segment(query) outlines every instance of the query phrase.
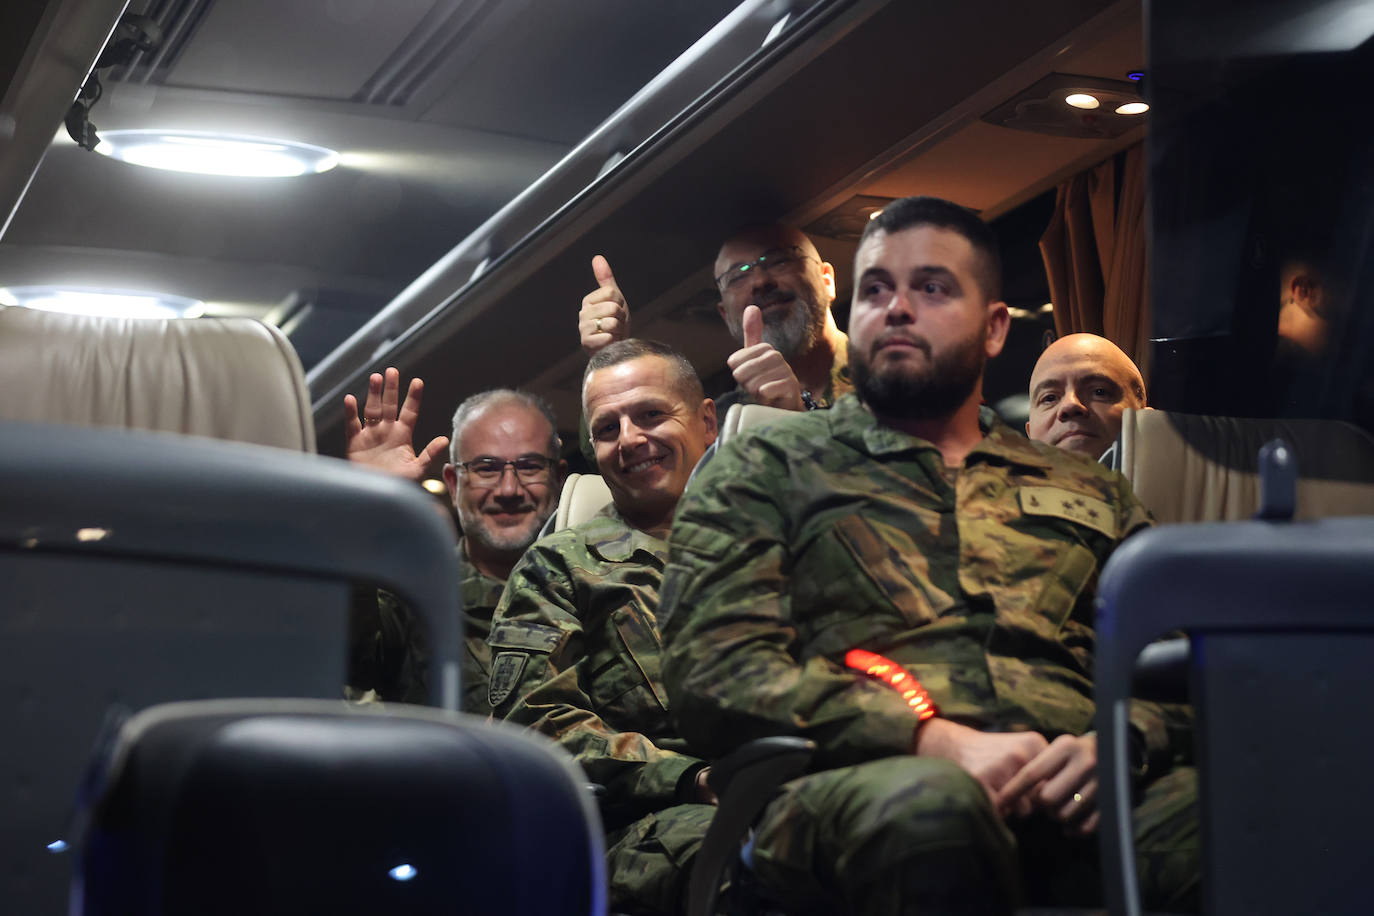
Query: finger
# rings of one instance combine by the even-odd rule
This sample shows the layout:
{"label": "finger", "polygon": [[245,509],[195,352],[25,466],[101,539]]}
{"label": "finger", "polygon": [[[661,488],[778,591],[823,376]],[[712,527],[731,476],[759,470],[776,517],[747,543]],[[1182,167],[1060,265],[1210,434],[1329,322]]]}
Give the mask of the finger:
{"label": "finger", "polygon": [[382,393],[384,380],[382,374],[372,373],[369,377],[368,393],[366,399],[363,412],[365,421],[369,423],[380,420],[382,411]]}
{"label": "finger", "polygon": [[1073,821],[1080,820],[1096,809],[1097,779],[1090,779],[1078,788],[1063,803],[1051,808],[1053,816],[1060,821]]}
{"label": "finger", "polygon": [[403,424],[413,428],[417,425],[424,385],[420,378],[416,377],[410,383],[405,400],[401,407],[398,419]]}
{"label": "finger", "polygon": [[[764,343],[742,348],[735,351],[727,358],[727,365],[733,370],[740,368],[747,363],[762,360],[767,360],[780,366],[786,366],[785,361],[778,352],[769,344]],[[786,369],[790,373],[790,366]]]}
{"label": "finger", "polygon": [[594,276],[599,286],[604,287],[611,287],[617,285],[610,266],[606,258],[599,254],[593,257],[592,262],[592,268]]}
{"label": "finger", "polygon": [[591,301],[590,295],[587,302],[579,312],[579,320],[585,321],[599,318],[604,320],[612,318],[622,319],[622,309],[620,304],[615,300],[608,298]]}
{"label": "finger", "polygon": [[1022,766],[1001,788],[997,801],[998,807],[1004,810],[1016,804],[1033,788],[1058,771],[1062,763],[1058,754],[1048,749]]}
{"label": "finger", "polygon": [[1051,777],[1046,779],[1039,789],[1038,798],[1040,804],[1049,809],[1057,809],[1071,802],[1074,794],[1083,794],[1083,786],[1094,779],[1095,761],[1081,758],[1074,758],[1066,761],[1059,771]]}
{"label": "finger", "polygon": [[439,436],[430,441],[425,447],[423,451],[417,456],[421,461],[427,465],[442,455],[448,447],[449,441],[448,437],[443,436]]}
{"label": "finger", "polygon": [[385,421],[395,419],[398,413],[399,391],[399,371],[393,367],[388,367],[384,374],[384,383],[382,392],[381,419]]}
{"label": "finger", "polygon": [[350,440],[362,431],[363,425],[358,413],[357,399],[351,394],[347,394],[344,399],[345,421],[345,431],[346,439]]}
{"label": "finger", "polygon": [[754,346],[762,342],[763,318],[761,309],[754,305],[750,305],[745,308],[742,320],[743,346],[747,348]]}
{"label": "finger", "polygon": [[1095,832],[1098,826],[1100,818],[1100,811],[1094,810],[1083,822],[1076,827],[1076,832],[1080,835],[1087,836]]}

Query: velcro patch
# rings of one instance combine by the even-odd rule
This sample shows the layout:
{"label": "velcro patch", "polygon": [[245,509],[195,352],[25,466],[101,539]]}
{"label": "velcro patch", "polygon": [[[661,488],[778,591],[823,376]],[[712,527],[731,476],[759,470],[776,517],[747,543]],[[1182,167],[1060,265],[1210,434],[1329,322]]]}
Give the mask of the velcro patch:
{"label": "velcro patch", "polygon": [[508,698],[519,682],[530,659],[528,653],[513,651],[498,652],[493,661],[488,688],[488,703],[494,709],[499,708]]}
{"label": "velcro patch", "polygon": [[1020,507],[1025,515],[1059,518],[1085,526],[1112,538],[1118,537],[1117,514],[1113,507],[1105,501],[1068,490],[1054,487],[1022,487],[1019,492]]}
{"label": "velcro patch", "polygon": [[564,632],[556,627],[533,623],[508,621],[495,625],[487,641],[494,648],[525,650],[551,654],[563,638]]}

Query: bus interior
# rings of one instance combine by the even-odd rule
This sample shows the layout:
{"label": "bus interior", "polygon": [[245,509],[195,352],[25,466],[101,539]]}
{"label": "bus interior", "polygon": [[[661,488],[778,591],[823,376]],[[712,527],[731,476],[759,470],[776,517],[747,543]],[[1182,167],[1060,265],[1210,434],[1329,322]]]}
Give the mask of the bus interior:
{"label": "bus interior", "polygon": [[[1031,366],[1054,333],[1088,329],[1115,339],[1143,368],[1153,407],[1184,414],[1340,421],[1374,433],[1374,135],[1361,100],[1374,70],[1374,17],[1368,2],[1275,0],[1058,0],[933,4],[894,0],[389,0],[29,0],[0,10],[0,305],[17,306],[56,287],[189,302],[188,316],[257,318],[282,330],[302,362],[317,453],[344,456],[343,399],[389,365],[426,383],[417,441],[448,434],[451,406],[483,388],[519,386],[551,401],[569,465],[588,470],[577,444],[584,356],[574,333],[579,299],[594,287],[590,259],[604,254],[630,302],[635,335],[668,341],[693,360],[710,395],[733,387],[710,264],[728,231],[780,220],[804,230],[837,272],[836,319],[844,329],[857,241],[868,219],[890,201],[916,193],[944,197],[977,211],[999,237],[1013,322],[1008,351],[988,366],[985,400],[1020,428]],[[137,167],[95,147],[105,134],[173,129],[203,150],[217,132],[321,146],[335,155],[325,171],[263,180]],[[1330,475],[1374,485],[1367,453],[1330,455]],[[6,895],[41,913],[57,911],[51,892],[11,877]],[[1092,111],[1065,105],[1066,96],[1093,92],[1105,103]],[[1290,308],[1296,295],[1320,304],[1297,322]]]}

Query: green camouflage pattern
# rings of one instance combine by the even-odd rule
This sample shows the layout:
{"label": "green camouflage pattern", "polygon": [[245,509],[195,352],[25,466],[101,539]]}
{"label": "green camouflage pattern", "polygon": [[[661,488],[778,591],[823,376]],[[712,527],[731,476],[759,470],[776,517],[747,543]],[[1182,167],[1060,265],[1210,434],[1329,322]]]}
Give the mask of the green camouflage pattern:
{"label": "green camouflage pattern", "polygon": [[493,662],[488,698],[497,716],[532,727],[557,741],[581,763],[591,781],[606,789],[601,805],[609,823],[625,822],[676,803],[683,774],[699,768],[700,760],[682,753],[684,746],[671,726],[661,674],[661,645],[655,612],[666,550],[664,541],[630,527],[610,505],[594,518],[536,541],[514,569],[494,619],[489,641]]}
{"label": "green camouflage pattern", "polygon": [[[351,625],[353,646],[349,693],[358,694],[371,690],[382,701],[428,704],[428,641],[415,615],[394,594],[382,589],[355,589]],[[490,715],[487,684],[490,674],[490,654],[487,642],[493,615],[506,583],[481,572],[468,560],[464,542],[460,539],[458,553],[461,573],[460,592],[463,607],[464,641],[461,710],[476,715]]]}
{"label": "green camouflage pattern", "polygon": [[602,788],[599,804],[606,828],[611,910],[629,914],[675,913],[681,910],[691,860],[715,810],[703,804],[678,804],[695,794],[695,777],[703,762],[682,752],[685,746],[672,730],[661,675],[661,645],[655,614],[667,544],[624,523],[612,504],[588,521],[535,542],[514,570],[493,621],[489,643],[493,658],[488,700],[498,716],[533,728],[554,739],[577,759],[591,781]]}
{"label": "green camouflage pattern", "polygon": [[[818,741],[818,767],[842,766],[911,750],[915,719],[896,691],[842,666],[846,650],[860,647],[888,656],[915,674],[947,718],[984,730],[1032,729],[1045,735],[1082,734],[1093,728],[1093,596],[1100,567],[1121,539],[1151,522],[1120,473],[1018,435],[985,409],[980,419],[986,434],[955,474],[947,472],[935,446],[877,423],[851,394],[831,409],[784,418],[739,438],[719,452],[684,496],[673,528],[660,617],[666,636],[665,679],[681,735],[708,757],[755,737],[796,733]],[[1166,767],[1172,758],[1167,720],[1158,705],[1138,703],[1131,717],[1152,763]]]}
{"label": "green camouflage pattern", "polygon": [[[1040,815],[1003,824],[980,785],[953,763],[911,756],[917,721],[897,691],[843,665],[845,652],[858,647],[887,656],[917,676],[946,718],[986,731],[1035,730],[1048,739],[1093,728],[1093,598],[1099,571],[1120,540],[1152,523],[1122,475],[1079,457],[1023,438],[985,409],[979,414],[984,436],[958,469],[947,469],[936,446],[881,425],[851,395],[832,408],[779,419],[722,447],[685,493],[673,527],[659,613],[665,640],[664,677],[675,722],[695,753],[714,758],[753,738],[797,734],[818,742],[812,773],[789,784],[758,822],[753,861],[759,882],[799,912],[880,913],[1005,912],[1017,902],[1064,903],[1063,886],[1022,886],[1027,854],[1066,849],[1061,826]],[[1137,701],[1132,710],[1133,738],[1151,780],[1142,786],[1149,803],[1137,809],[1143,887],[1151,900],[1195,907],[1198,866],[1195,773],[1170,767],[1184,751],[1174,741],[1186,731],[1187,711]],[[1086,881],[1067,882],[1090,898],[1101,894],[1095,870]]]}

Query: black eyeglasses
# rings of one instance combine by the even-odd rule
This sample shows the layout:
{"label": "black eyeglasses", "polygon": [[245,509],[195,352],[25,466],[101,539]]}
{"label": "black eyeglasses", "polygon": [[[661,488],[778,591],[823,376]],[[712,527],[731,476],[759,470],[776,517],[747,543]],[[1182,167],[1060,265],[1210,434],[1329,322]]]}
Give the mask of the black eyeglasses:
{"label": "black eyeglasses", "polygon": [[528,455],[512,460],[505,460],[493,457],[481,457],[465,462],[459,462],[455,465],[468,473],[476,484],[489,486],[498,483],[501,479],[507,466],[512,466],[519,481],[528,484],[546,482],[554,460],[541,455]]}
{"label": "black eyeglasses", "polygon": [[762,271],[770,275],[793,267],[803,260],[820,260],[808,254],[799,246],[788,246],[781,248],[770,249],[753,261],[736,263],[716,278],[716,282],[721,291],[740,287],[754,277],[756,271]]}

